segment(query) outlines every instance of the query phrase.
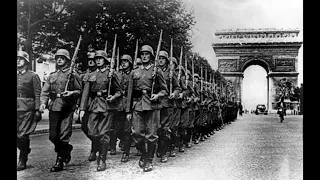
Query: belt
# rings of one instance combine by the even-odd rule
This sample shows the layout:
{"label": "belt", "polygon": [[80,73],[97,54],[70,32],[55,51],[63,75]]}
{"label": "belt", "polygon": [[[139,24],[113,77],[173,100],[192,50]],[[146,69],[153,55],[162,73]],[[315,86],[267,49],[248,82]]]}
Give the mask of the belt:
{"label": "belt", "polygon": [[26,94],[21,93],[17,93],[17,98],[35,98],[30,96],[29,96]]}
{"label": "belt", "polygon": [[49,95],[51,99],[57,98],[61,98],[64,96],[60,93],[50,93],[50,95]]}
{"label": "belt", "polygon": [[95,97],[99,97],[106,96],[107,95],[107,91],[98,91],[94,92],[96,91],[91,91],[90,94],[90,96]]}

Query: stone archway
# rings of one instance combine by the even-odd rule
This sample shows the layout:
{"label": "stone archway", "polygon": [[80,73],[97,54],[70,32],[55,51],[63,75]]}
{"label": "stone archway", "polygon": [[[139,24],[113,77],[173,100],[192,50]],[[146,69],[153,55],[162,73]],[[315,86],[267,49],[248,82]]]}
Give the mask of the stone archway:
{"label": "stone archway", "polygon": [[277,98],[277,90],[279,86],[279,81],[285,78],[292,83],[293,86],[297,86],[298,73],[297,70],[298,51],[302,44],[298,37],[299,31],[298,29],[289,29],[285,30],[281,29],[238,29],[234,30],[225,30],[217,31],[215,34],[218,38],[212,45],[218,60],[218,69],[225,78],[234,84],[234,90],[236,93],[236,100],[241,102],[242,98],[242,87],[243,73],[246,68],[253,64],[261,65],[267,72],[268,110],[275,109]]}

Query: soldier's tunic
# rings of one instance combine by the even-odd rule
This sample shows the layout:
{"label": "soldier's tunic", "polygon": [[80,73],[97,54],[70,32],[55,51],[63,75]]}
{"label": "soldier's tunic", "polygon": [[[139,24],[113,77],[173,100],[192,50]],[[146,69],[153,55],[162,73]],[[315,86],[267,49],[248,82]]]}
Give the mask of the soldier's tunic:
{"label": "soldier's tunic", "polygon": [[128,89],[128,82],[130,77],[131,69],[130,69],[126,71],[118,71],[117,75],[119,79],[121,89],[121,93],[122,95],[119,101],[118,112],[117,110],[117,115],[113,124],[114,125],[113,129],[114,129],[113,137],[111,139],[111,148],[115,148],[117,138],[122,139],[120,140],[125,142],[123,143],[129,143],[131,136],[131,122],[127,121],[126,118],[127,95]]}
{"label": "soldier's tunic", "polygon": [[19,148],[20,152],[28,154],[30,151],[30,143],[29,134],[35,130],[37,123],[34,118],[35,111],[39,109],[40,103],[41,81],[38,75],[32,71],[28,70],[24,70],[22,71],[17,71],[17,147]]}
{"label": "soldier's tunic", "polygon": [[[173,116],[174,108],[173,110],[174,104],[174,99],[169,99],[169,94],[168,94],[161,98],[161,103],[162,107],[160,111],[160,119],[161,129],[166,135],[169,131],[170,133],[170,126],[172,125],[173,121]],[[179,84],[178,82],[177,75],[174,71],[173,73],[172,82],[172,88],[173,92],[175,95],[175,97],[178,96],[180,89],[181,89]],[[162,70],[164,78],[166,82],[168,90],[170,90],[170,85],[171,87],[170,80],[170,68],[164,68],[160,70]]]}
{"label": "soldier's tunic", "polygon": [[[82,116],[81,128],[84,133],[89,139],[91,138],[88,134],[88,115],[89,115],[88,111],[85,111],[83,118]],[[80,75],[80,79],[82,80],[82,88],[84,88],[85,81],[83,81],[88,79],[90,75],[93,71],[89,71],[91,70],[89,68],[86,72]],[[78,106],[80,106],[81,101],[80,103],[81,98],[79,98]],[[87,106],[89,106],[89,103],[87,103]],[[95,68],[94,70],[96,70]]]}
{"label": "soldier's tunic", "polygon": [[[160,125],[160,114],[161,104],[159,100],[155,102],[150,101],[153,78],[152,74],[153,74],[154,65],[150,63],[147,67],[142,66],[142,65],[132,71],[133,75],[133,96],[132,111],[133,109],[132,118],[132,134],[133,140],[137,143],[145,138],[149,142],[153,142],[157,141],[158,137],[156,133]],[[156,74],[155,93],[159,92],[166,95],[168,92],[167,86],[162,73],[160,69],[158,69]]]}
{"label": "soldier's tunic", "polygon": [[55,151],[59,153],[63,153],[65,151],[72,151],[72,146],[68,144],[72,133],[72,127],[73,115],[76,108],[76,104],[79,97],[82,86],[80,76],[75,72],[72,73],[70,82],[67,90],[72,91],[76,91],[76,93],[68,97],[64,97],[60,94],[64,92],[70,67],[64,69],[60,69],[50,74],[42,89],[41,96],[40,100],[42,104],[47,104],[50,98],[51,101],[48,106],[49,112],[49,138],[51,142],[55,145]]}
{"label": "soldier's tunic", "polygon": [[118,94],[120,97],[121,91],[119,80],[117,74],[113,73],[110,79],[109,76],[110,71],[106,68],[101,68],[103,69],[98,69],[90,74],[87,79],[84,79],[85,83],[81,100],[80,110],[88,111],[88,135],[93,139],[97,139],[102,144],[110,144],[110,133],[113,119],[116,112],[118,108],[118,101],[114,100],[113,102],[109,102],[106,100],[108,93],[109,81],[111,80],[110,95]]}
{"label": "soldier's tunic", "polygon": [[[189,117],[186,125],[187,128],[193,128],[194,124],[194,108],[195,104],[193,100],[189,101],[191,102],[186,103],[186,105],[188,109],[189,113]],[[188,96],[189,98],[193,98],[194,94],[194,90],[192,86],[192,82],[189,82],[187,86],[188,90]]]}
{"label": "soldier's tunic", "polygon": [[180,82],[181,90],[182,88],[181,92],[183,95],[182,99],[178,99],[175,101],[180,102],[181,102],[181,111],[180,120],[178,126],[179,127],[183,128],[183,129],[187,127],[188,122],[189,118],[189,114],[188,109],[186,102],[186,99],[189,93],[189,91],[186,84],[185,76],[182,76]]}

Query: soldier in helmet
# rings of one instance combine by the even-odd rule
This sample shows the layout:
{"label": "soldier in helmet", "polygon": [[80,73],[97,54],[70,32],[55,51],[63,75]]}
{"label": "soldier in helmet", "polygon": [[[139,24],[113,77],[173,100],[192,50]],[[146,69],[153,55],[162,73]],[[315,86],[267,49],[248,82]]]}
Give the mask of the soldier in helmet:
{"label": "soldier in helmet", "polygon": [[186,139],[187,132],[186,129],[189,117],[189,114],[186,102],[189,92],[188,88],[186,84],[186,74],[185,69],[183,66],[181,66],[175,69],[177,70],[175,71],[179,72],[179,68],[181,68],[181,73],[179,82],[181,87],[181,90],[178,97],[175,101],[176,106],[179,107],[180,111],[180,116],[178,115],[177,117],[179,121],[179,122],[175,128],[177,133],[175,134],[177,135],[175,143],[178,147],[179,148],[179,152],[184,152],[184,145],[183,147],[184,142]]}
{"label": "soldier in helmet", "polygon": [[27,168],[28,155],[31,151],[30,146],[30,141],[29,136],[35,129],[37,124],[41,119],[41,114],[39,111],[40,101],[41,85],[41,81],[39,77],[36,73],[28,69],[29,63],[29,56],[26,52],[22,51],[18,51],[17,56],[17,146],[20,151],[19,160],[17,167],[18,172]]}
{"label": "soldier in helmet", "polygon": [[[88,160],[91,161],[95,161],[97,157],[96,156],[97,151],[98,153],[99,147],[99,143],[98,143],[91,138],[88,133],[88,115],[89,115],[88,111],[85,111],[83,118],[82,116],[81,128],[84,133],[91,141],[91,149],[90,154]],[[94,58],[95,56],[95,52],[88,52],[87,54],[88,66],[86,71],[84,72],[86,73],[81,74],[80,77],[82,81],[82,86],[83,88],[85,83],[84,79],[88,79],[88,78],[92,72],[93,73],[97,68]],[[79,98],[78,106],[79,105],[80,107],[80,102],[81,98]],[[88,106],[91,103],[87,103]],[[79,120],[81,119],[79,115]]]}
{"label": "soldier in helmet", "polygon": [[103,50],[97,50],[95,53],[95,61],[97,66],[97,70],[91,73],[87,78],[83,80],[85,83],[81,99],[80,110],[80,117],[82,118],[85,111],[88,111],[88,134],[95,143],[99,144],[99,156],[97,159],[97,165],[98,163],[97,171],[102,171],[106,170],[106,160],[108,148],[110,144],[111,127],[118,107],[117,99],[121,97],[121,90],[118,75],[106,66],[110,63],[107,58],[107,53]]}
{"label": "soldier in helmet", "polygon": [[[176,72],[174,71],[174,67],[170,67],[170,63],[168,55],[169,54],[165,51],[160,51],[159,54],[159,67],[162,71],[165,80],[167,85],[169,92],[172,87],[172,91],[170,95],[169,94],[164,96],[161,100],[162,107],[160,111],[160,122],[161,126],[158,131],[159,138],[158,145],[158,150],[157,154],[160,158],[160,161],[164,163],[167,162],[167,157],[166,155],[170,137],[170,126],[172,122],[173,114],[174,98],[178,96],[180,91],[180,87]],[[170,82],[170,78],[172,78],[172,82]],[[172,74],[169,74],[171,70]]]}
{"label": "soldier in helmet", "polygon": [[128,88],[128,84],[131,72],[133,68],[133,62],[131,56],[127,54],[123,54],[120,59],[120,63],[121,69],[118,73],[118,75],[121,87],[122,95],[117,115],[117,122],[115,122],[116,126],[114,136],[110,136],[114,139],[111,139],[111,147],[112,145],[111,152],[113,148],[115,149],[117,137],[121,138],[123,153],[121,160],[121,162],[126,162],[129,160],[129,156],[132,139],[131,136],[131,121],[126,119],[126,112]]}
{"label": "soldier in helmet", "polygon": [[200,109],[200,83],[199,78],[200,78],[198,74],[196,72],[194,75],[194,96],[195,94],[194,103],[195,101],[194,108],[194,116],[195,120],[194,121],[193,134],[192,138],[194,142],[194,144],[198,144],[199,143],[200,133],[200,128],[199,124],[201,120],[202,114],[201,116]]}
{"label": "soldier in helmet", "polygon": [[[49,137],[50,141],[54,144],[57,155],[56,163],[50,170],[51,172],[55,172],[63,170],[64,163],[68,163],[71,159],[71,153],[73,146],[69,142],[71,137],[72,131],[72,121],[74,112],[76,108],[77,99],[79,98],[82,86],[80,77],[76,71],[72,72],[72,74],[69,74],[70,69],[70,65],[71,61],[69,53],[66,49],[60,49],[56,52],[55,57],[58,70],[50,74],[42,89],[40,100],[41,100],[40,111],[44,112],[42,111],[46,108],[49,98],[51,101],[48,106],[49,112]],[[70,82],[66,88],[67,81],[69,75],[71,76]]]}
{"label": "soldier in helmet", "polygon": [[128,99],[128,101],[132,101],[132,113],[128,113],[127,116],[128,120],[132,118],[132,137],[135,142],[137,147],[141,152],[142,154],[139,161],[139,165],[145,172],[153,170],[153,160],[157,145],[158,138],[157,131],[160,125],[160,111],[161,105],[160,98],[164,96],[168,93],[167,85],[162,72],[159,68],[155,67],[152,61],[154,61],[154,53],[152,47],[148,45],[143,45],[141,48],[139,53],[142,61],[142,65],[132,71],[133,86],[132,95],[132,99]]}
{"label": "soldier in helmet", "polygon": [[191,147],[191,142],[192,132],[194,125],[193,126],[194,122],[194,94],[193,83],[193,79],[190,71],[188,70],[187,69],[187,74],[188,82],[187,86],[188,90],[188,94],[186,104],[187,109],[188,109],[189,117],[186,123],[186,133],[184,141],[184,143],[188,149],[189,148]]}

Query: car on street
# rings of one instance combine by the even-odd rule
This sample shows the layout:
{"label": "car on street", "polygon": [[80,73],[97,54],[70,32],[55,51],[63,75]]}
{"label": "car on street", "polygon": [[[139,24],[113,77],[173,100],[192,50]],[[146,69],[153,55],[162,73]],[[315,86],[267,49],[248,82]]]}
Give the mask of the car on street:
{"label": "car on street", "polygon": [[258,104],[256,107],[255,113],[256,115],[263,114],[267,115],[268,114],[268,110],[267,110],[265,105],[263,104]]}

